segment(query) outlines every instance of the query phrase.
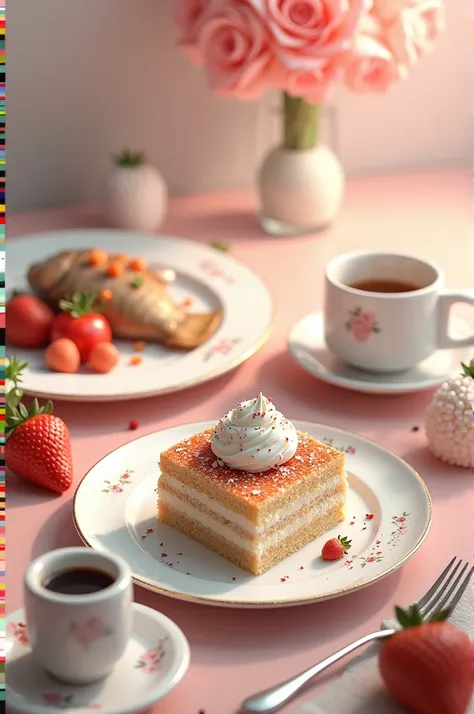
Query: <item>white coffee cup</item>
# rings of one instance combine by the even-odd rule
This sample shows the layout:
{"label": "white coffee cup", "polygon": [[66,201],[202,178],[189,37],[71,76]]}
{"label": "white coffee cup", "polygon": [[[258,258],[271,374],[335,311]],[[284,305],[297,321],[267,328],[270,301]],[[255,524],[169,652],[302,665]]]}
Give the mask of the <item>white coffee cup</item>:
{"label": "white coffee cup", "polygon": [[[436,350],[470,346],[474,346],[474,333],[463,339],[454,339],[449,336],[449,319],[451,306],[456,303],[467,303],[474,306],[474,290],[445,291],[442,271],[432,263],[412,256],[393,253],[355,252],[342,255],[332,260],[326,268],[324,317],[326,342],[330,350],[343,361],[361,369],[379,372],[405,371],[432,355]],[[402,282],[416,286],[415,290],[400,292],[374,292],[351,287],[365,281],[379,281]]]}
{"label": "white coffee cup", "polygon": [[[132,581],[128,565],[120,558],[83,547],[75,547],[50,551],[39,557],[29,565],[25,575],[25,604],[28,633],[33,657],[38,664],[58,679],[69,684],[88,684],[102,679],[109,675],[124,652],[130,637],[132,622]],[[110,585],[96,591],[83,594],[69,594],[48,589],[47,584],[57,574],[82,571],[95,571],[110,578]]]}

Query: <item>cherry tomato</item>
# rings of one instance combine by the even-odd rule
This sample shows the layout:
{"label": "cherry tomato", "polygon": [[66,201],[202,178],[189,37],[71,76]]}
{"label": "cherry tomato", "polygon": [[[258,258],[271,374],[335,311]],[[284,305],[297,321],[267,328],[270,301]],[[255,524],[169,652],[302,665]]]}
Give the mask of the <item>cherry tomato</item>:
{"label": "cherry tomato", "polygon": [[7,339],[9,344],[23,348],[38,348],[47,342],[50,328],[54,315],[50,307],[43,301],[35,296],[25,294],[13,297],[8,303],[6,308]]}
{"label": "cherry tomato", "polygon": [[112,342],[112,331],[109,323],[101,314],[93,312],[75,317],[69,312],[62,312],[53,319],[50,336],[52,342],[63,337],[72,340],[76,345],[79,351],[81,362],[87,362],[91,351],[99,342]]}

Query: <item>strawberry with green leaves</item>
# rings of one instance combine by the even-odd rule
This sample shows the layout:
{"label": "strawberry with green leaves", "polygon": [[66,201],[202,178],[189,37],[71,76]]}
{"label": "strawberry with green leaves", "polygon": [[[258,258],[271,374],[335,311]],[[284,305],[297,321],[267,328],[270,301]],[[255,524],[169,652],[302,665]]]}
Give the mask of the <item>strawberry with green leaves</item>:
{"label": "strawberry with green leaves", "polygon": [[380,650],[379,659],[379,668],[383,679],[391,694],[415,714],[465,714],[473,696],[474,678],[474,646],[469,636],[445,620],[449,617],[449,611],[440,612],[425,622],[415,605],[405,611],[396,607],[397,618],[402,629],[387,640]]}
{"label": "strawberry with green leaves", "polygon": [[7,398],[6,413],[6,426],[7,440],[5,450],[6,465],[20,477],[57,493],[64,493],[72,485],[73,473],[70,433],[64,422],[52,413],[53,403],[49,402],[41,408],[36,398],[28,409],[23,403],[19,400]]}
{"label": "strawberry with green leaves", "polygon": [[338,536],[337,538],[333,538],[327,541],[323,547],[321,555],[324,560],[337,560],[343,558],[343,557],[351,547],[351,541],[345,537]]}

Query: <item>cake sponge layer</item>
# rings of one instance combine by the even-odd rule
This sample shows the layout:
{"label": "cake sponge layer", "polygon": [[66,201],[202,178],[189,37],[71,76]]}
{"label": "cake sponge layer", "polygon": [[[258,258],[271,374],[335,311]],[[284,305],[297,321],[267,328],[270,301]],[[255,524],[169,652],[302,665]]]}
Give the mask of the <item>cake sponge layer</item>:
{"label": "cake sponge layer", "polygon": [[174,508],[163,501],[158,502],[160,520],[194,539],[244,569],[256,575],[260,574],[268,570],[282,560],[302,548],[312,540],[334,527],[344,519],[344,503],[339,504],[321,518],[317,519],[295,531],[276,545],[272,546],[258,554],[239,547],[198,522],[190,518],[182,511]]}

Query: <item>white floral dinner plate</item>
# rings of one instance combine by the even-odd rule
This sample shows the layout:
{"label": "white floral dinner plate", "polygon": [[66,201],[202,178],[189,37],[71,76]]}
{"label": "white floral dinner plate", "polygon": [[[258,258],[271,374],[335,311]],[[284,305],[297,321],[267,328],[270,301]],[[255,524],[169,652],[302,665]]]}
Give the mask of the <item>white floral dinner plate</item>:
{"label": "white floral dinner plate", "polygon": [[[73,516],[77,530],[84,543],[96,549],[118,554],[129,563],[136,583],[156,592],[176,598],[211,605],[237,607],[268,607],[296,605],[343,595],[367,586],[390,574],[412,556],[426,538],[431,522],[431,499],[424,483],[414,470],[400,458],[360,436],[331,427],[305,422],[294,422],[296,428],[345,451],[350,484],[345,522],[312,542],[262,575],[256,576],[243,570],[171,527],[158,521],[156,511],[157,463],[162,450],[216,423],[204,422],[171,428],[134,440],[112,452],[96,464],[83,479],[75,494]],[[330,538],[339,535],[352,539],[352,547],[345,558],[336,562],[324,562],[320,556],[322,545]]]}
{"label": "white floral dinner plate", "polygon": [[202,346],[188,353],[151,344],[139,355],[144,359],[140,365],[130,365],[133,342],[116,341],[122,355],[118,367],[107,375],[88,373],[85,368],[78,374],[59,374],[46,369],[42,350],[14,350],[28,364],[23,381],[24,392],[42,397],[80,401],[108,401],[140,398],[180,390],[206,381],[231,370],[253,355],[264,343],[270,333],[273,319],[273,302],[268,290],[259,277],[248,268],[227,254],[202,243],[177,237],[149,236],[125,231],[95,229],[76,231],[66,231],[37,235],[11,241],[8,252],[9,290],[28,289],[26,277],[28,266],[62,250],[93,247],[145,257],[152,267],[173,269],[177,279],[168,287],[177,304],[189,299],[191,311],[223,310],[223,319],[216,333]]}
{"label": "white floral dinner plate", "polygon": [[[472,348],[441,349],[409,371],[391,373],[379,373],[360,370],[346,364],[331,353],[325,342],[324,336],[323,313],[313,313],[301,319],[292,329],[288,339],[288,349],[294,360],[307,372],[325,382],[354,391],[381,395],[404,394],[435,388],[454,375],[460,372],[460,362],[469,362],[472,357]],[[451,321],[452,327],[452,336],[459,340],[473,333],[467,322],[459,317],[453,317]]]}
{"label": "white floral dinner plate", "polygon": [[[60,710],[66,710],[72,714],[88,714],[93,711],[109,714],[136,714],[146,709],[169,693],[181,680],[189,667],[190,657],[189,645],[182,631],[169,618],[150,608],[134,603],[134,613],[132,634],[126,651],[108,679],[89,685],[75,686],[64,684],[52,677],[33,661],[29,646],[24,610],[17,610],[6,617],[6,655],[7,659],[6,688],[9,709],[22,714],[51,714]],[[94,643],[89,639],[88,646],[92,647]]]}

